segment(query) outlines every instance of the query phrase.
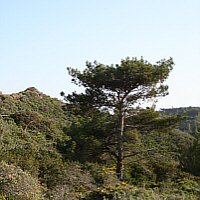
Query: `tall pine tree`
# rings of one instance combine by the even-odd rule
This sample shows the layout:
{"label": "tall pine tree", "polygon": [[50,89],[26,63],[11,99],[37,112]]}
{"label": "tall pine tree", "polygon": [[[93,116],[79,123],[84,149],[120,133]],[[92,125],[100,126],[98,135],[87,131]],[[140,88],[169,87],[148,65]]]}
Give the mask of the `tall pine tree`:
{"label": "tall pine tree", "polygon": [[[70,95],[65,96],[64,98],[69,104],[80,105],[99,108],[101,109],[106,107],[110,112],[115,114],[117,118],[116,132],[116,141],[107,141],[104,146],[111,155],[115,157],[117,165],[117,173],[120,180],[123,180],[124,159],[127,157],[134,156],[135,154],[128,153],[128,155],[124,155],[124,137],[125,131],[131,128],[144,129],[149,131],[157,129],[165,131],[175,127],[176,123],[181,120],[181,116],[173,116],[160,119],[157,112],[152,109],[145,110],[136,108],[140,102],[150,100],[155,100],[159,97],[167,96],[168,92],[168,86],[163,83],[168,77],[170,72],[173,68],[174,63],[172,58],[167,60],[163,59],[154,64],[149,63],[142,58],[139,60],[136,58],[127,58],[122,60],[120,65],[104,65],[95,61],[94,63],[86,62],[86,69],[82,72],[76,69],[71,68],[67,68],[69,73],[72,77],[72,82],[77,85],[85,87],[85,92],[80,94],[74,92]],[[116,145],[116,149],[112,148]],[[64,93],[62,93],[63,97]]]}

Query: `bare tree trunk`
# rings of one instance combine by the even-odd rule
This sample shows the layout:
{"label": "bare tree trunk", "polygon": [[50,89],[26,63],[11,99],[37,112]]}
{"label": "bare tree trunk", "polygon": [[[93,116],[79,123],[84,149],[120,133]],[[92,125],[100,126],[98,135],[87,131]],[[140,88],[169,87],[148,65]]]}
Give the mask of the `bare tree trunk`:
{"label": "bare tree trunk", "polygon": [[118,177],[122,182],[123,178],[123,170],[124,166],[123,162],[124,158],[123,151],[123,142],[122,144],[123,140],[124,126],[124,114],[122,108],[120,110],[120,125],[118,137],[118,151],[117,166],[117,173]]}

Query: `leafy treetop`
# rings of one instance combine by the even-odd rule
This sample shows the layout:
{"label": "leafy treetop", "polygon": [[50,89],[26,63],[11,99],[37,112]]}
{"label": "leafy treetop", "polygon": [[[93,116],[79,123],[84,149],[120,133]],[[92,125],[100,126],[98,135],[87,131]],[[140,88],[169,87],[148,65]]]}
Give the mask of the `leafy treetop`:
{"label": "leafy treetop", "polygon": [[85,94],[78,94],[77,95],[75,91],[72,95],[68,95],[66,99],[69,102],[76,104],[83,104],[87,106],[93,106],[100,107],[102,106],[117,107],[121,104],[124,108],[128,108],[140,100],[145,100],[153,97],[164,96],[168,94],[168,86],[163,84],[164,80],[168,77],[169,73],[172,70],[174,63],[171,57],[169,60],[162,59],[164,60],[159,61],[154,65],[146,61],[144,61],[142,57],[141,60],[137,60],[137,58],[126,58],[125,60],[121,60],[121,64],[119,66],[118,64],[109,66],[108,65],[104,65],[95,61],[94,63],[86,62],[86,69],[82,72],[72,68],[67,68],[69,73],[73,77],[72,82],[78,85],[86,87]]}

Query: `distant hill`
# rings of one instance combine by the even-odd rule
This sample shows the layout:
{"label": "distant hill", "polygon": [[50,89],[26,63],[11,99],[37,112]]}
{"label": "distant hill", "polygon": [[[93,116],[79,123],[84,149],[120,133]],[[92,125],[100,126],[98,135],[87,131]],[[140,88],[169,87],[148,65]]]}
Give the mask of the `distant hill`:
{"label": "distant hill", "polygon": [[179,114],[183,115],[185,111],[187,113],[187,117],[184,121],[183,119],[182,123],[176,128],[184,132],[186,132],[192,135],[196,135],[195,134],[197,130],[197,122],[198,116],[200,113],[200,107],[182,107],[178,108],[175,108],[163,109],[162,108],[160,112],[162,116],[165,112],[167,115],[172,114],[174,115],[178,113]]}

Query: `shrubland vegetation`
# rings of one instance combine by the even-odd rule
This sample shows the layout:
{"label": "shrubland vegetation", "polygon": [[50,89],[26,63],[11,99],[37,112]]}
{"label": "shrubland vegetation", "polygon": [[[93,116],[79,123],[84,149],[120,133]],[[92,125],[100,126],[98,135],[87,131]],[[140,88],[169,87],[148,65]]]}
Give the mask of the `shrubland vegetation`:
{"label": "shrubland vegetation", "polygon": [[[119,92],[122,83],[128,87],[124,82],[117,84],[117,81],[122,73],[124,66],[127,70],[131,70],[130,66],[137,64],[145,71],[145,67],[156,67],[150,64],[140,61],[127,59],[120,66],[119,72],[115,72],[116,67],[88,63],[88,69],[83,73],[71,69],[71,73],[75,76],[73,81],[78,81],[81,76],[87,90],[87,82],[91,88],[84,94],[75,94],[65,96],[66,103],[50,97],[40,92],[35,88],[29,88],[25,91],[10,95],[0,94],[0,199],[83,199],[87,200],[106,199],[199,199],[200,193],[200,145],[199,141],[200,123],[200,108],[175,108],[158,112],[151,108],[143,109],[128,107],[145,93],[132,93],[131,99],[126,100],[126,104],[121,111],[125,123],[121,142],[119,138],[122,128],[120,121],[119,109],[106,109],[106,105],[115,99],[115,106],[125,93],[121,92],[120,96],[115,96],[115,91],[107,92],[110,88]],[[146,72],[143,82],[148,89],[148,97],[155,97],[159,93],[167,93],[167,87],[161,86],[162,90],[158,90],[150,84],[155,81]],[[165,79],[168,75],[167,64],[173,64],[172,60],[159,62],[157,67]],[[134,73],[138,73],[141,70],[124,73],[124,78],[132,73],[132,87],[135,83],[133,77]],[[106,75],[102,81],[106,80],[107,85],[100,83],[100,74],[103,70]],[[184,111],[187,111],[189,117],[184,120]],[[91,89],[95,85],[97,80],[98,90]],[[158,79],[162,80],[162,76],[158,73]],[[118,156],[123,152],[123,158]],[[119,167],[119,161],[124,163]],[[109,82],[110,78],[115,84]],[[119,168],[123,167],[121,173]]]}
{"label": "shrubland vegetation", "polygon": [[180,108],[162,109],[160,112],[161,117],[163,113],[168,115],[171,114],[175,115],[177,113],[182,115],[185,111],[187,114],[187,118],[182,121],[177,127],[177,129],[182,130],[180,131],[186,132],[192,135],[195,135],[197,131],[198,124],[198,120],[200,109],[199,107],[184,107]]}

